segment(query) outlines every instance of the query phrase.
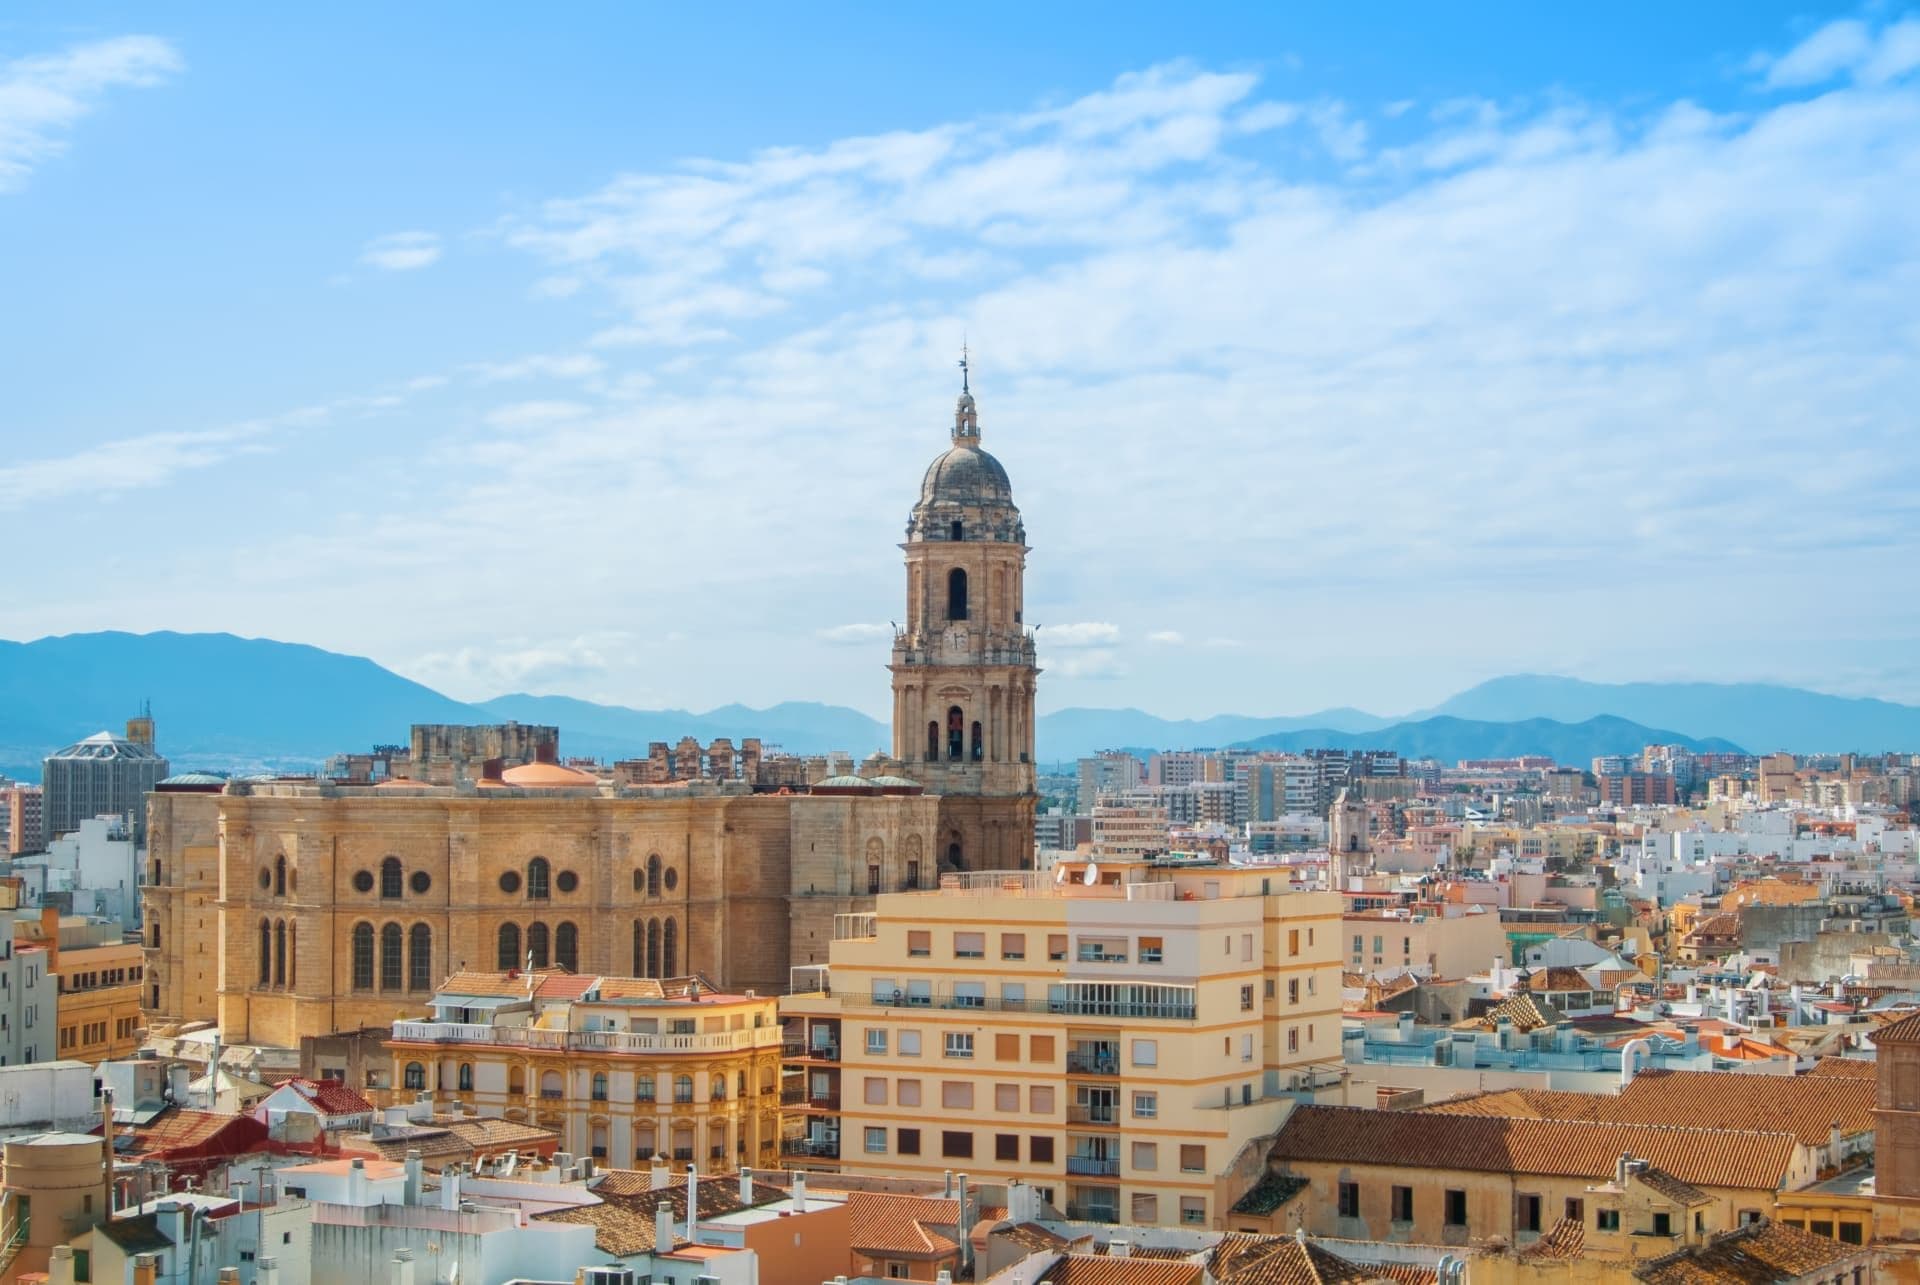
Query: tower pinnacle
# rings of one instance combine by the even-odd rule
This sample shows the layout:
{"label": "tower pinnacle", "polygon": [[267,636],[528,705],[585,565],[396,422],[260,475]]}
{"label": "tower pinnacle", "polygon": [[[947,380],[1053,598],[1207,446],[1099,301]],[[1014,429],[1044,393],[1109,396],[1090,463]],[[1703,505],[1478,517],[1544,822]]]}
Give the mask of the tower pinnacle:
{"label": "tower pinnacle", "polygon": [[962,393],[957,401],[955,422],[952,437],[956,445],[978,446],[980,437],[975,400],[970,391],[970,364],[968,348],[963,339],[962,356],[958,363],[963,375]]}

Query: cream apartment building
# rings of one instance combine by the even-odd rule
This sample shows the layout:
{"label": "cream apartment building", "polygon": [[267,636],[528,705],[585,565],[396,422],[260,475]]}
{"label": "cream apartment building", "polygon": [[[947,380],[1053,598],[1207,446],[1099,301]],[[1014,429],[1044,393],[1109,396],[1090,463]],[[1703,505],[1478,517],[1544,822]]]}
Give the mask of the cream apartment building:
{"label": "cream apartment building", "polygon": [[1215,1227],[1224,1225],[1215,1186],[1252,1140],[1276,1129],[1293,1103],[1340,1078],[1340,903],[1335,894],[1297,890],[1280,871],[1080,860],[1048,872],[949,873],[936,891],[881,895],[874,914],[841,916],[826,968],[781,1003],[787,1029],[789,1130],[784,1150],[855,1173],[964,1173],[986,1181],[1025,1180],[1074,1218]]}

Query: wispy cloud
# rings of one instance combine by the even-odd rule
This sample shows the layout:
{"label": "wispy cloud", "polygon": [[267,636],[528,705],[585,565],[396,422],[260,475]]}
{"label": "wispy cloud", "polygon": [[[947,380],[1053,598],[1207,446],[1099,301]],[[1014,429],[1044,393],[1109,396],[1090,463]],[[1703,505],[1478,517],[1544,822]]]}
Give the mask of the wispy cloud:
{"label": "wispy cloud", "polygon": [[1832,21],[1818,28],[1782,55],[1758,55],[1753,62],[1768,88],[1787,89],[1824,84],[1845,75],[1868,85],[1880,85],[1899,78],[1920,66],[1920,18],[1907,17],[1878,29],[1861,19],[1851,18]]}
{"label": "wispy cloud", "polygon": [[400,664],[399,669],[420,681],[470,700],[512,693],[580,695],[602,681],[615,666],[628,662],[637,639],[628,633],[609,631],[559,638],[506,637],[484,646],[471,645],[421,655]]}
{"label": "wispy cloud", "polygon": [[65,151],[71,131],[115,89],[153,87],[179,72],[184,64],[177,50],[169,42],[153,36],[131,35],[76,45],[56,54],[33,55],[0,64],[0,193],[20,188],[36,165]]}
{"label": "wispy cloud", "polygon": [[1120,628],[1111,622],[1078,622],[1059,625],[1048,625],[1042,630],[1045,644],[1050,648],[1069,648],[1112,647],[1120,641]]}
{"label": "wispy cloud", "polygon": [[1170,630],[1161,630],[1152,632],[1147,635],[1147,641],[1152,644],[1164,646],[1178,646],[1185,642],[1185,636],[1178,631]]}
{"label": "wispy cloud", "polygon": [[871,623],[850,623],[819,630],[817,636],[831,643],[849,645],[867,645],[877,641],[891,639],[894,631],[890,625]]}
{"label": "wispy cloud", "polygon": [[411,271],[431,266],[442,257],[441,239],[434,233],[419,231],[407,231],[382,236],[368,243],[360,257],[362,263],[386,271]]}
{"label": "wispy cloud", "polygon": [[585,378],[601,373],[606,365],[600,358],[588,353],[567,354],[535,354],[505,362],[476,364],[470,368],[483,384],[537,378],[568,380]]}
{"label": "wispy cloud", "polygon": [[507,428],[524,428],[579,419],[591,413],[592,407],[581,402],[562,400],[530,400],[503,406],[489,412],[486,416],[486,422],[494,427]]}

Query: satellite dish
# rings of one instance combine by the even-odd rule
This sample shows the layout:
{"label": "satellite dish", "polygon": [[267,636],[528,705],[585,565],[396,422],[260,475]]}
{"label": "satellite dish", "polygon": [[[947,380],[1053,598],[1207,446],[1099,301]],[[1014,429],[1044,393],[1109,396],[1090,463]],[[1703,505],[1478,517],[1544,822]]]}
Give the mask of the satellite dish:
{"label": "satellite dish", "polygon": [[1099,873],[1097,864],[1089,862],[1082,876],[1081,882],[1086,886],[1096,886],[1099,880]]}

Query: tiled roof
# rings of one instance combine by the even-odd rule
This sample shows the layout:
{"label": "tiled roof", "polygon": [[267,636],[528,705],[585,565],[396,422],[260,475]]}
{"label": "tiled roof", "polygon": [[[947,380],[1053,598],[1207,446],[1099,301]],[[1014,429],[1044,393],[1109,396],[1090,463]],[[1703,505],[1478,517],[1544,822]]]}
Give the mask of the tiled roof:
{"label": "tiled roof", "polygon": [[1206,1261],[1209,1275],[1222,1285],[1359,1285],[1387,1278],[1407,1281],[1412,1285],[1435,1280],[1433,1271],[1415,1267],[1404,1273],[1392,1270],[1386,1265],[1362,1265],[1345,1258],[1312,1240],[1288,1236],[1229,1233],[1218,1243]]}
{"label": "tiled roof", "polygon": [[1618,1095],[1517,1089],[1471,1094],[1415,1109],[1426,1114],[1495,1116],[1514,1119],[1567,1120],[1763,1132],[1788,1131],[1807,1146],[1825,1146],[1834,1121],[1849,1135],[1873,1130],[1874,1080],[1851,1075],[1777,1076],[1745,1073],[1650,1070],[1641,1072]]}
{"label": "tiled roof", "polygon": [[169,1107],[146,1124],[116,1128],[116,1137],[127,1136],[134,1140],[127,1145],[135,1154],[162,1154],[202,1147],[231,1132],[233,1153],[240,1154],[267,1135],[266,1128],[248,1116]]}
{"label": "tiled roof", "polygon": [[1533,972],[1528,979],[1528,989],[1534,992],[1552,992],[1589,991],[1593,989],[1592,984],[1578,969],[1571,967],[1550,967]]}
{"label": "tiled roof", "polygon": [[387,1161],[404,1161],[410,1151],[417,1151],[428,1168],[439,1167],[433,1162],[461,1160],[473,1155],[473,1150],[464,1139],[444,1128],[432,1128],[386,1137],[367,1137],[364,1143],[359,1141],[360,1135],[350,1135],[341,1145],[350,1150],[370,1150]]}
{"label": "tiled roof", "polygon": [[1479,1018],[1458,1024],[1464,1027],[1476,1027],[1486,1030],[1495,1030],[1503,1019],[1512,1022],[1515,1028],[1523,1033],[1544,1027],[1562,1025],[1567,1019],[1556,1008],[1536,999],[1530,992],[1518,991],[1490,1009]]}
{"label": "tiled roof", "polygon": [[[538,1220],[594,1226],[596,1247],[619,1258],[655,1250],[656,1209],[664,1202],[672,1209],[676,1227],[684,1230],[686,1207],[686,1182],[682,1175],[666,1188],[653,1189],[648,1171],[618,1170],[608,1172],[592,1189],[602,1203],[540,1212],[532,1216]],[[702,1217],[732,1213],[750,1207],[739,1199],[739,1180],[732,1176],[699,1179],[699,1209]],[[766,1204],[785,1197],[784,1189],[755,1180],[752,1206]],[[685,1243],[676,1235],[676,1244]]]}
{"label": "tiled roof", "polygon": [[1230,1212],[1253,1216],[1262,1216],[1270,1214],[1285,1204],[1309,1185],[1308,1180],[1298,1176],[1269,1170],[1261,1179],[1235,1202]]}
{"label": "tiled roof", "polygon": [[1867,1059],[1840,1057],[1821,1057],[1806,1074],[1816,1076],[1834,1076],[1872,1080],[1877,1077],[1878,1069],[1876,1061]]}
{"label": "tiled roof", "polygon": [[1056,1285],[1200,1285],[1205,1273],[1199,1264],[1182,1261],[1098,1255],[1067,1254],[1062,1256],[1044,1275]]}
{"label": "tiled roof", "polygon": [[[1062,1252],[1068,1249],[1074,1242],[1039,1223],[1028,1222],[997,1229],[992,1235],[1011,1241],[1033,1252]],[[1083,1242],[1091,1237],[1082,1237]]]}
{"label": "tiled roof", "polygon": [[1877,1045],[1897,1043],[1903,1044],[1920,1042],[1920,1010],[1880,1027],[1877,1031],[1872,1032],[1869,1037]]}
{"label": "tiled roof", "polygon": [[316,1080],[296,1077],[278,1082],[275,1087],[290,1087],[300,1096],[316,1107],[322,1115],[337,1115],[371,1114],[374,1109],[369,1101],[341,1081],[329,1079]]}
{"label": "tiled roof", "polygon": [[1660,1195],[1684,1207],[1711,1203],[1712,1198],[1697,1188],[1657,1168],[1648,1168],[1634,1175],[1634,1179]]}
{"label": "tiled roof", "polygon": [[1654,1285],[1750,1285],[1800,1279],[1862,1256],[1868,1251],[1764,1219],[1718,1237],[1703,1246],[1692,1247],[1651,1261],[1635,1272],[1634,1279]]}
{"label": "tiled roof", "polygon": [[1520,1250],[1518,1257],[1524,1260],[1578,1260],[1584,1253],[1584,1223],[1583,1219],[1563,1218],[1536,1241]]}
{"label": "tiled roof", "polygon": [[157,1214],[150,1213],[141,1215],[115,1217],[99,1225],[99,1229],[127,1256],[159,1252],[172,1247],[174,1243],[159,1227]]}
{"label": "tiled roof", "polygon": [[1580,1121],[1492,1118],[1348,1107],[1308,1106],[1295,1109],[1279,1132],[1269,1155],[1275,1162],[1309,1161],[1604,1179],[1612,1174],[1622,1151],[1643,1159],[1684,1181],[1705,1186],[1776,1190],[1792,1164],[1795,1142],[1791,1134],[1723,1131]]}
{"label": "tiled roof", "polygon": [[495,1118],[471,1117],[457,1120],[435,1120],[437,1124],[464,1141],[477,1153],[489,1153],[507,1147],[536,1147],[545,1143],[559,1144],[558,1132],[543,1127]]}
{"label": "tiled roof", "polygon": [[600,979],[600,996],[606,999],[661,999],[666,996],[660,980],[648,978],[626,978],[604,977]]}
{"label": "tiled roof", "polygon": [[960,1213],[957,1199],[854,1191],[847,1193],[850,1249],[870,1257],[920,1258],[924,1259],[945,1258],[958,1252],[959,1246],[954,1238]]}

